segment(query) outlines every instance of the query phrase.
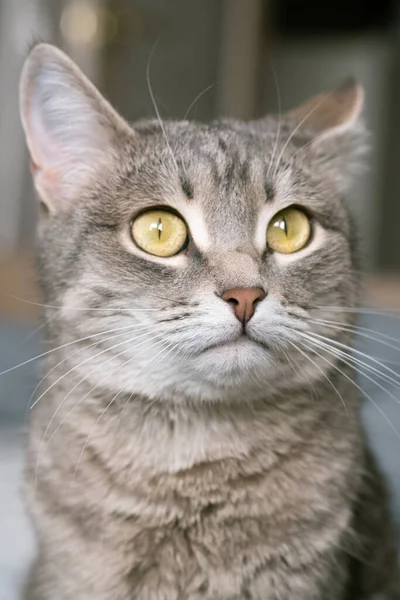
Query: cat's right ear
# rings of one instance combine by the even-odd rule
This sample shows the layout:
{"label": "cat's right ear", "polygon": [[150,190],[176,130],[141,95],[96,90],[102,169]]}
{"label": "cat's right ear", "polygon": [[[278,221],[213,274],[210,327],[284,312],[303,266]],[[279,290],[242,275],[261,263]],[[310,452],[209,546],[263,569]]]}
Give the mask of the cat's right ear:
{"label": "cat's right ear", "polygon": [[20,109],[22,122],[30,154],[35,186],[41,200],[51,212],[65,209],[78,198],[84,187],[91,184],[100,170],[106,168],[115,155],[117,145],[135,134],[128,124],[122,119],[81,71],[65,54],[53,46],[46,44],[40,44],[33,49],[26,62],[22,74],[20,88]]}
{"label": "cat's right ear", "polygon": [[[363,169],[363,157],[368,148],[368,136],[362,116],[364,104],[364,89],[354,78],[349,78],[340,86],[328,92],[315,96],[296,109],[286,114],[285,118],[289,123],[293,123],[293,133],[302,129],[309,141],[302,146],[306,153],[311,153],[313,164],[320,167],[321,171],[334,182],[342,191],[346,191],[352,184],[354,175]],[[300,146],[298,153],[302,150]]]}

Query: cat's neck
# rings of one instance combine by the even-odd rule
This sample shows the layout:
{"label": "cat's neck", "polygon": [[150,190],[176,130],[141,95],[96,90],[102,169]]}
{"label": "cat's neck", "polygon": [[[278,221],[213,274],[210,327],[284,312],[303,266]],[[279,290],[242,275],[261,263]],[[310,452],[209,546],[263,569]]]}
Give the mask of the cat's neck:
{"label": "cat's neck", "polygon": [[168,404],[152,399],[140,397],[122,398],[121,403],[107,414],[100,411],[94,402],[94,412],[83,411],[77,425],[84,432],[91,431],[89,443],[96,445],[96,452],[101,453],[113,472],[122,464],[131,464],[134,470],[146,475],[172,474],[191,469],[201,464],[230,461],[241,463],[251,462],[254,469],[269,468],[295,447],[312,444],[322,446],[334,447],[340,430],[343,441],[347,434],[353,435],[357,403],[349,404],[346,412],[334,392],[321,383],[320,390],[305,390],[289,397],[281,397],[279,401],[249,401],[226,403]]}
{"label": "cat's neck", "polygon": [[[267,390],[260,396],[236,390],[229,400],[223,398],[207,401],[196,395],[170,397],[116,392],[102,388],[94,389],[93,382],[82,379],[81,374],[76,372],[70,374],[75,379],[63,378],[55,371],[51,374],[55,381],[46,381],[46,402],[40,401],[35,409],[37,445],[43,449],[42,439],[46,438],[58,443],[48,443],[48,450],[63,453],[55,459],[70,462],[68,469],[74,470],[77,463],[83,463],[87,452],[99,457],[107,469],[114,473],[122,472],[122,464],[128,471],[125,480],[183,472],[202,464],[231,461],[244,466],[247,462],[255,469],[271,467],[295,447],[307,445],[319,446],[319,451],[325,446],[334,453],[346,437],[354,435],[359,400],[348,380],[335,381],[336,389],[324,378],[305,387],[274,395]],[[342,403],[339,394],[346,399],[346,410]],[[64,453],[66,446],[69,450],[67,457]]]}

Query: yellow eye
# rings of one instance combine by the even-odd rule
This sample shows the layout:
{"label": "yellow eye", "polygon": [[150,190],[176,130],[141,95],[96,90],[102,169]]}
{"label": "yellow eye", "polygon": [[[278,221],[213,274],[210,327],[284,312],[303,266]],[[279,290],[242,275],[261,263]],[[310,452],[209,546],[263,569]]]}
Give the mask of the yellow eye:
{"label": "yellow eye", "polygon": [[290,254],[297,251],[304,247],[309,240],[311,235],[311,224],[306,214],[297,208],[292,207],[288,207],[275,215],[271,220],[267,229],[267,243],[270,248],[280,253]]}
{"label": "yellow eye", "polygon": [[132,237],[134,241],[141,249],[150,254],[160,257],[171,257],[182,251],[186,246],[188,235],[187,227],[183,219],[171,212],[164,210],[150,210],[138,216],[132,223]]}

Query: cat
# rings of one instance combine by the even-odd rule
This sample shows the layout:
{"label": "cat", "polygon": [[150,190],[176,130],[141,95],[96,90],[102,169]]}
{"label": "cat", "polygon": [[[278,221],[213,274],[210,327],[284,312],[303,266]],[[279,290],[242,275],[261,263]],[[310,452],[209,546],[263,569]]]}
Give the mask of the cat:
{"label": "cat", "polygon": [[45,371],[32,413],[27,468],[27,494],[38,541],[38,553],[27,583],[26,600],[400,600],[398,565],[386,490],[367,443],[360,417],[361,394],[354,383],[355,369],[351,352],[361,288],[350,191],[368,141],[363,121],[363,88],[353,79],[284,115],[245,122],[223,119],[211,123],[144,121],[129,126],[63,51],[43,43],[31,51],[21,76],[21,116],[31,160],[33,179],[42,210],[38,226],[37,262],[46,315]]}

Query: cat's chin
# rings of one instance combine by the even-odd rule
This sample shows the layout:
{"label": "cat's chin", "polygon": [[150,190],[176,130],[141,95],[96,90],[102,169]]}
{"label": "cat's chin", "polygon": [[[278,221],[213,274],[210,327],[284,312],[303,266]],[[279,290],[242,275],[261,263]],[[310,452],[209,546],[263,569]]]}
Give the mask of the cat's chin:
{"label": "cat's chin", "polygon": [[228,386],[234,386],[240,383],[245,383],[249,378],[251,379],[259,373],[265,373],[266,369],[273,364],[273,357],[266,347],[252,340],[246,336],[242,336],[236,340],[212,346],[203,351],[197,358],[195,368],[207,381]]}

